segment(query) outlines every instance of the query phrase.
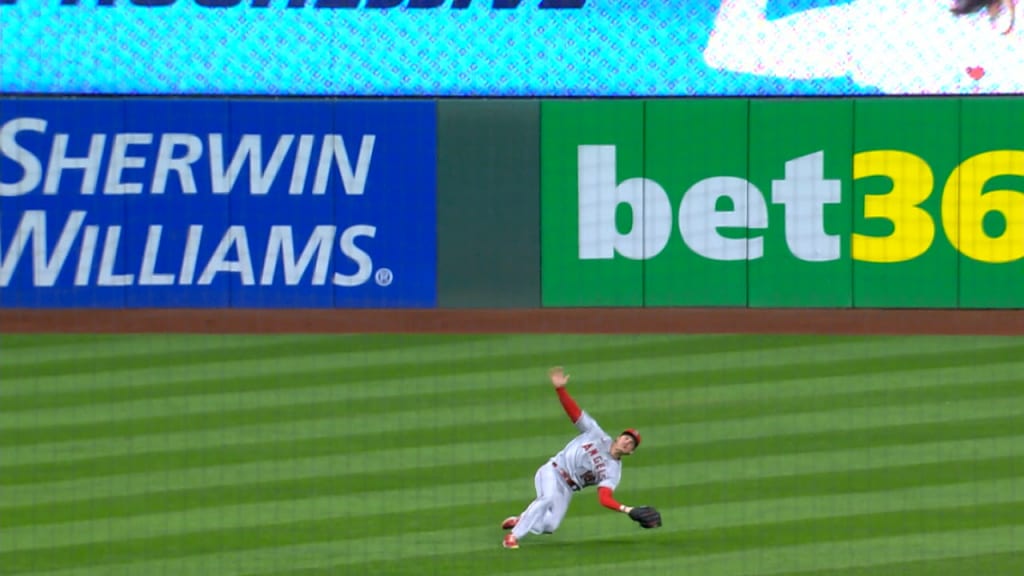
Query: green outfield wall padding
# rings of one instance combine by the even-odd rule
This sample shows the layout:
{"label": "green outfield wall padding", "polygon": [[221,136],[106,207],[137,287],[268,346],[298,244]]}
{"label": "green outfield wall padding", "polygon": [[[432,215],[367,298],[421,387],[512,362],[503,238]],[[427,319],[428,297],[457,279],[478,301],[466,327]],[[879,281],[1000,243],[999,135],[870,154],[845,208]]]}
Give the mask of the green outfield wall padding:
{"label": "green outfield wall padding", "polygon": [[537,145],[540,139],[539,102],[474,100],[470,101],[441,101],[438,105],[438,305],[443,308],[536,307],[540,305],[540,159]]}

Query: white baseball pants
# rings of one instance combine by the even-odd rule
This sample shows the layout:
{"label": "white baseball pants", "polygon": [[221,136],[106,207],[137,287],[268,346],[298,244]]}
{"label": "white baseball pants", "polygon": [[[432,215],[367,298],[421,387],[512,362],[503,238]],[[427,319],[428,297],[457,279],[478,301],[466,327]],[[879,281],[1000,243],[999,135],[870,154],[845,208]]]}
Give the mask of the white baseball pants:
{"label": "white baseball pants", "polygon": [[540,467],[535,474],[535,487],[537,496],[519,516],[517,523],[511,532],[518,540],[528,533],[537,534],[555,532],[566,514],[573,495],[573,491],[549,461]]}

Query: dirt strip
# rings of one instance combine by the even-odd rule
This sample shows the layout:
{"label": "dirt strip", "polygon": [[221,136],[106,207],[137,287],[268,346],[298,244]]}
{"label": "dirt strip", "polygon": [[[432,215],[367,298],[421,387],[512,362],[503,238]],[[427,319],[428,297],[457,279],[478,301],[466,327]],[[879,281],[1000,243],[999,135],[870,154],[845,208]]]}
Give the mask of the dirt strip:
{"label": "dirt strip", "polygon": [[182,309],[44,310],[12,309],[0,310],[0,333],[425,333],[793,333],[816,334],[955,334],[1024,335],[1024,310],[761,309],[689,308],[615,309],[609,307],[532,310],[455,309],[429,310],[322,310]]}

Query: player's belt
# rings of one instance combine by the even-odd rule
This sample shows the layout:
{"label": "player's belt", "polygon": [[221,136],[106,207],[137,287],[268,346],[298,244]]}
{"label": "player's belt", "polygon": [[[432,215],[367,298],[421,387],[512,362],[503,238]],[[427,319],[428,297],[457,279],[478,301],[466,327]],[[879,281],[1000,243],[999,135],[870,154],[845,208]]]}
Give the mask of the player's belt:
{"label": "player's belt", "polygon": [[569,486],[573,491],[579,491],[580,487],[573,481],[568,473],[562,469],[558,467],[556,462],[552,461],[552,465],[560,474]]}

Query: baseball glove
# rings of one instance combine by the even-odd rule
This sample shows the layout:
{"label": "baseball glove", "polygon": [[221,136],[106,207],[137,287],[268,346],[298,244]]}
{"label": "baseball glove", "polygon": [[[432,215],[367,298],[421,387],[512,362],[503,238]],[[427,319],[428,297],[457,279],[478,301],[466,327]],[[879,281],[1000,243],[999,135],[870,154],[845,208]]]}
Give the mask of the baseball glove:
{"label": "baseball glove", "polygon": [[662,519],[659,511],[651,506],[639,506],[631,509],[629,513],[629,517],[638,523],[641,527],[646,529],[655,528],[662,526]]}

